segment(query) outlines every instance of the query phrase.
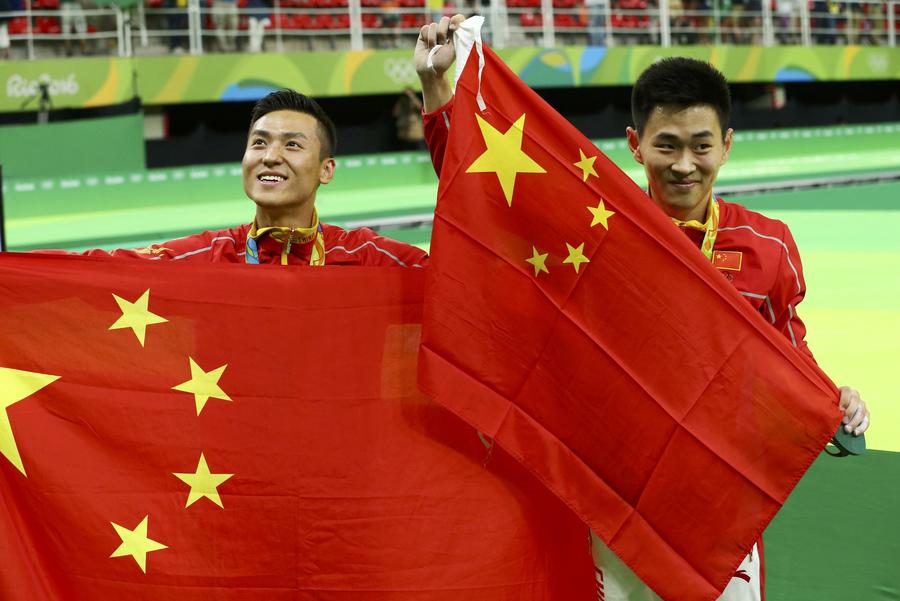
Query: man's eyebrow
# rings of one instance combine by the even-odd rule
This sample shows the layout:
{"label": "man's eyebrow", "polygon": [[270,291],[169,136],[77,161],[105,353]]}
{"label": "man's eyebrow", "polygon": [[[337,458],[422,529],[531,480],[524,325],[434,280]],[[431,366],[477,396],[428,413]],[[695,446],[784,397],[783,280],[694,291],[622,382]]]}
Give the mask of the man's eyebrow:
{"label": "man's eyebrow", "polygon": [[[677,140],[681,138],[675,134],[667,132],[658,132],[654,137],[654,139],[667,140]],[[698,132],[691,134],[691,139],[711,137],[715,135],[709,130],[705,130]]]}
{"label": "man's eyebrow", "polygon": [[[282,132],[276,136],[283,139],[300,138],[305,140],[309,138],[304,132]],[[250,136],[258,136],[268,138],[276,137],[269,131],[261,129],[256,129],[251,132]]]}

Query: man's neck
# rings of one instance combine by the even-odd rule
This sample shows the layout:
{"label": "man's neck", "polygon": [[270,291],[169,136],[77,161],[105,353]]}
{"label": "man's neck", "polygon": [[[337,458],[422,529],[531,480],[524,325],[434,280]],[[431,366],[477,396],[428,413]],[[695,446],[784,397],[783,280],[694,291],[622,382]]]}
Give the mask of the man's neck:
{"label": "man's neck", "polygon": [[696,221],[700,223],[705,223],[708,216],[708,200],[702,206],[687,210],[680,211],[669,207],[664,207],[664,210],[671,219],[683,222]]}
{"label": "man's neck", "polygon": [[710,202],[709,196],[706,200],[694,207],[689,208],[685,208],[658,203],[661,209],[672,219],[683,222],[696,221],[700,223],[705,223],[708,218],[708,213]]}
{"label": "man's neck", "polygon": [[314,207],[311,202],[308,207],[295,208],[291,210],[275,210],[257,206],[256,215],[256,222],[257,228],[278,227],[294,229],[303,228],[308,228],[312,226]]}

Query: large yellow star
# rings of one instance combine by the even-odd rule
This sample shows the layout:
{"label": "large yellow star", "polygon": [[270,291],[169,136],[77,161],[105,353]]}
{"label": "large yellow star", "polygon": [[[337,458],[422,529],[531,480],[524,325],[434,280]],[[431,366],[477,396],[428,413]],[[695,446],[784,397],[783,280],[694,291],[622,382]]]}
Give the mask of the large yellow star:
{"label": "large yellow star", "polygon": [[574,166],[579,167],[582,171],[583,181],[586,181],[590,175],[597,177],[598,175],[594,167],[594,163],[598,157],[596,156],[587,157],[579,147],[580,161],[574,163]]}
{"label": "large yellow star", "polygon": [[519,118],[505,133],[501,133],[479,116],[475,115],[485,143],[488,148],[467,168],[466,173],[496,173],[509,206],[512,204],[516,175],[520,173],[547,173],[544,169],[521,149],[525,119],[524,112]]}
{"label": "large yellow star", "polygon": [[112,294],[119,307],[122,312],[122,316],[113,324],[109,328],[109,330],[128,328],[132,329],[141,346],[144,346],[146,330],[147,326],[167,322],[168,320],[153,313],[148,310],[149,298],[150,289],[148,289],[134,302],[129,302],[114,294]]}
{"label": "large yellow star", "polygon": [[0,451],[22,474],[27,476],[13,433],[7,410],[13,404],[33,394],[59,378],[59,376],[50,375],[24,371],[8,368],[0,368]]}
{"label": "large yellow star", "polygon": [[231,401],[230,397],[219,387],[218,382],[227,366],[227,364],[219,367],[209,372],[204,372],[193,359],[189,357],[191,376],[190,380],[172,388],[176,390],[194,394],[198,417],[209,398],[214,398],[229,401]]}
{"label": "large yellow star", "polygon": [[579,273],[580,264],[590,262],[590,261],[583,253],[584,243],[580,244],[577,248],[570,245],[571,244],[566,243],[568,254],[567,258],[563,260],[563,263],[568,263],[573,265],[576,273]]}
{"label": "large yellow star", "polygon": [[609,230],[608,219],[616,213],[606,209],[603,199],[601,198],[597,207],[588,206],[587,209],[592,213],[593,217],[590,226],[593,227],[598,224],[602,224],[605,229]]}
{"label": "large yellow star", "polygon": [[149,516],[145,516],[134,530],[130,530],[112,522],[110,522],[122,541],[121,545],[109,556],[113,558],[131,555],[143,572],[146,573],[146,559],[147,553],[168,548],[167,546],[148,538],[147,534],[148,530],[148,520]]}
{"label": "large yellow star", "polygon": [[533,245],[533,256],[530,258],[524,259],[534,267],[535,277],[537,277],[540,272],[550,273],[545,264],[550,253],[545,253],[541,254]]}
{"label": "large yellow star", "polygon": [[190,491],[185,508],[189,507],[195,502],[204,496],[223,509],[223,505],[217,487],[233,476],[233,474],[211,474],[203,453],[201,453],[197,469],[195,473],[174,473],[175,476],[190,486]]}

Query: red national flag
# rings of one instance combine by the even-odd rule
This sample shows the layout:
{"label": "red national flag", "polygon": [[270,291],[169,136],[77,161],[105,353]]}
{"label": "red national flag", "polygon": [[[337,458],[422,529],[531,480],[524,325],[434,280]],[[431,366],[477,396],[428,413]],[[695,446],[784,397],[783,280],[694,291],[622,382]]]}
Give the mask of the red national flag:
{"label": "red national flag", "polygon": [[0,254],[0,598],[13,601],[104,599],[153,600],[473,600],[577,599],[592,589],[590,562],[582,523],[502,450],[488,451],[470,427],[417,392],[415,380],[424,275],[420,270],[364,268],[307,269],[141,262],[124,263],[86,258]]}
{"label": "red national flag", "polygon": [[[477,53],[472,51],[457,87],[435,221],[420,365],[420,386],[517,458],[573,509],[649,586],[666,599],[712,600],[723,590],[740,562],[838,426],[837,391],[829,379],[770,327],[631,181],[589,141],[524,84],[486,47],[480,85]],[[487,107],[479,111],[478,93]]]}

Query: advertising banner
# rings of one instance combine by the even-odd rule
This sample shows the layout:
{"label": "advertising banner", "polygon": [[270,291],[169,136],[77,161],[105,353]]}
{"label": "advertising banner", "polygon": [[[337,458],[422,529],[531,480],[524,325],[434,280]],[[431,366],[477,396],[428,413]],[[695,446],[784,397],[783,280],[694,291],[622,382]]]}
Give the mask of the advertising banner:
{"label": "advertising banner", "polygon": [[[0,112],[36,110],[41,83],[47,84],[53,108],[102,106],[122,102],[138,94],[145,105],[255,100],[275,89],[289,87],[317,97],[399,93],[405,86],[419,86],[408,48],[388,50],[334,51],[281,54],[222,54],[128,58],[78,58],[31,61],[5,61],[0,64]],[[812,81],[887,80],[900,78],[900,49],[877,47],[808,47],[694,46],[667,48],[639,46],[613,48],[574,46],[548,49],[525,47],[503,49],[497,53],[531,88],[630,85],[645,67],[664,56],[683,55],[709,61],[719,68],[731,82],[785,82]]]}

